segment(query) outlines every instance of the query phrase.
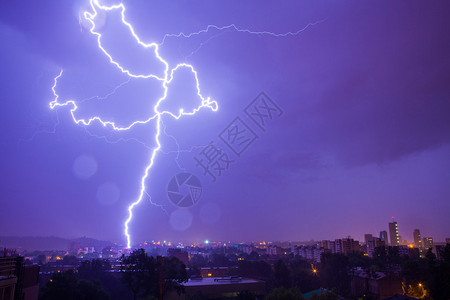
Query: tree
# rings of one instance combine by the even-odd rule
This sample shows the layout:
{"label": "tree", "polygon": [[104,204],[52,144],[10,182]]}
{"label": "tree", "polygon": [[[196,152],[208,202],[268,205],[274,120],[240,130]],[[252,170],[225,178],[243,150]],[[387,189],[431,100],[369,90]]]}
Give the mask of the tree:
{"label": "tree", "polygon": [[179,295],[184,291],[184,287],[181,283],[188,281],[188,278],[185,265],[181,261],[175,257],[157,257],[159,272],[163,276],[159,278],[163,280],[163,287],[160,291],[160,298],[162,299],[165,294],[170,291],[176,291]]}
{"label": "tree", "polygon": [[69,300],[106,300],[110,298],[99,283],[79,278],[73,271],[65,271],[67,272],[53,274],[51,278],[41,290],[40,299],[43,300],[58,300],[62,299]]}
{"label": "tree", "polygon": [[245,261],[239,261],[238,264],[238,273],[240,276],[248,278],[261,279],[266,281],[270,279],[272,275],[272,270],[271,266],[267,263],[263,261],[257,261],[255,262],[251,261],[247,261],[243,260]]}
{"label": "tree", "polygon": [[190,268],[195,267],[199,268],[208,266],[207,265],[207,262],[203,255],[199,254],[195,254],[191,259],[189,262]]}
{"label": "tree", "polygon": [[210,267],[228,267],[230,264],[229,260],[224,254],[212,253],[210,261]]}
{"label": "tree", "polygon": [[388,249],[388,262],[393,265],[396,265],[400,264],[400,258],[399,247],[397,246],[389,246]]}
{"label": "tree", "polygon": [[311,300],[338,300],[339,298],[339,297],[334,291],[328,290],[324,290],[326,291],[321,291],[320,294],[313,293]]}
{"label": "tree", "polygon": [[36,262],[38,264],[42,266],[43,265],[46,263],[46,256],[42,254],[38,255],[34,260],[34,262]]}
{"label": "tree", "polygon": [[78,265],[79,262],[77,257],[73,255],[67,255],[65,256],[64,256],[63,260],[63,264],[66,265],[76,265],[74,266]]}
{"label": "tree", "polygon": [[284,286],[276,288],[273,291],[266,296],[265,300],[303,300],[304,298],[302,294],[298,288],[295,288],[287,289]]}
{"label": "tree", "polygon": [[410,296],[420,299],[430,299],[428,295],[428,291],[425,288],[422,283],[420,283],[418,284],[410,285],[408,286],[407,295]]}
{"label": "tree", "polygon": [[426,260],[422,259],[406,259],[403,264],[401,273],[402,277],[407,285],[415,286],[426,281],[427,279],[431,277],[431,270],[429,265]]}
{"label": "tree", "polygon": [[98,259],[94,259],[90,261],[89,260],[85,261],[82,262],[78,269],[78,274],[79,272],[80,276],[87,279],[96,278],[98,279],[104,275],[106,270],[110,270],[111,269],[111,265],[110,264],[107,260]]}
{"label": "tree", "polygon": [[183,263],[174,257],[159,257],[155,258],[145,253],[144,249],[136,249],[128,256],[122,256],[121,260],[122,264],[122,281],[126,284],[133,294],[133,299],[137,299],[138,295],[146,297],[151,296],[162,298],[168,292],[173,290],[180,294],[183,290],[182,283],[188,280],[187,272]]}
{"label": "tree", "polygon": [[193,295],[186,296],[185,300],[209,300],[210,298],[203,294],[199,291],[197,292]]}
{"label": "tree", "polygon": [[128,299],[132,296],[126,285],[122,284],[118,278],[108,271],[111,270],[111,266],[108,260],[96,259],[90,261],[83,261],[78,269],[78,274],[80,278],[92,281],[98,281],[101,285],[105,287],[111,299]]}
{"label": "tree", "polygon": [[428,261],[430,265],[434,265],[436,261],[436,255],[432,252],[432,248],[429,248],[427,251],[427,252],[425,256]]}
{"label": "tree", "polygon": [[239,300],[255,300],[256,298],[256,294],[252,292],[247,290],[242,290],[244,291],[239,292],[236,299]]}
{"label": "tree", "polygon": [[143,249],[134,250],[129,256],[122,256],[121,261],[122,280],[133,294],[133,299],[136,300],[139,295],[148,295],[157,294],[157,288],[154,284],[158,282],[158,276],[156,270],[157,268],[155,260],[147,255]]}
{"label": "tree", "polygon": [[313,272],[311,264],[305,260],[297,258],[292,258],[294,259],[289,260],[289,266],[291,270],[290,275],[291,273],[291,285],[299,287],[303,291],[309,291],[314,290],[320,288],[320,279],[318,276],[318,274]]}
{"label": "tree", "polygon": [[350,287],[350,279],[348,273],[349,268],[348,265],[348,257],[344,255],[340,254],[323,253],[321,259],[321,263],[319,271],[323,286],[329,288],[335,288],[339,294],[348,295]]}
{"label": "tree", "polygon": [[436,260],[436,256],[429,250],[426,256],[431,267],[431,278],[428,280],[427,287],[429,287],[430,292],[430,296],[434,299],[447,299],[450,294],[450,244],[447,244],[442,254],[442,260]]}
{"label": "tree", "polygon": [[257,252],[253,251],[247,256],[248,261],[249,260],[251,260],[255,261],[259,259],[259,254]]}
{"label": "tree", "polygon": [[290,271],[284,262],[280,259],[274,265],[274,283],[275,287],[281,287],[290,288],[291,286]]}

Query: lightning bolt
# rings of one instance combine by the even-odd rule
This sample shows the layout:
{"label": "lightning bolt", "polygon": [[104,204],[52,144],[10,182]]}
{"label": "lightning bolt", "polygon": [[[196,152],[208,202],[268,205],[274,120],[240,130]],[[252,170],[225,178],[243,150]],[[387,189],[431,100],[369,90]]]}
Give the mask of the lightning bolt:
{"label": "lightning bolt", "polygon": [[188,38],[205,33],[208,33],[209,31],[214,29],[218,31],[222,31],[230,29],[236,32],[245,33],[255,35],[265,35],[275,37],[283,37],[294,36],[298,35],[309,28],[309,27],[314,26],[320,23],[325,21],[325,19],[310,23],[307,24],[307,25],[300,29],[296,31],[292,32],[291,31],[283,33],[276,33],[268,31],[254,31],[236,26],[235,24],[232,24],[220,27],[212,24],[207,26],[206,28],[198,31],[186,34],[186,33],[181,32],[177,34],[166,34],[161,41],[160,46],[164,44],[167,38],[178,38],[182,37],[184,38]]}
{"label": "lightning bolt", "polygon": [[[233,30],[237,32],[260,35],[267,35],[277,37],[295,36],[312,26],[324,21],[322,20],[314,23],[310,23],[303,28],[294,32],[280,33],[276,33],[265,31],[252,31],[247,29],[243,29],[233,24],[221,27],[214,25],[208,25],[205,29],[195,32],[187,34],[181,32],[178,34],[166,34],[160,43],[145,43],[139,38],[131,24],[126,20],[125,13],[126,9],[123,3],[109,6],[100,4],[97,0],[90,0],[90,11],[85,11],[81,16],[91,25],[89,32],[96,37],[98,47],[107,58],[111,64],[115,66],[118,70],[128,76],[129,80],[123,83],[114,89],[112,93],[122,86],[126,84],[133,78],[153,79],[159,81],[164,91],[163,95],[157,101],[153,108],[153,112],[146,118],[142,120],[137,120],[125,125],[119,125],[112,121],[104,120],[99,116],[94,116],[88,119],[77,118],[78,104],[93,98],[78,101],[72,100],[67,100],[60,103],[60,97],[57,91],[57,84],[63,74],[63,69],[54,79],[54,83],[52,87],[53,99],[49,104],[51,110],[62,107],[69,107],[71,116],[75,124],[85,126],[85,127],[95,123],[118,132],[131,130],[134,126],[155,122],[156,129],[156,133],[154,137],[155,146],[151,149],[149,159],[140,182],[140,191],[137,199],[128,206],[128,216],[124,223],[124,232],[127,242],[127,247],[131,249],[131,236],[129,230],[129,225],[133,217],[133,210],[143,199],[147,195],[151,203],[162,208],[164,207],[153,202],[146,188],[145,182],[149,177],[157,155],[163,149],[160,140],[161,133],[166,135],[174,140],[177,145],[178,155],[181,151],[179,145],[174,137],[167,134],[162,118],[163,116],[167,115],[177,120],[184,116],[189,116],[194,115],[200,110],[206,108],[216,112],[218,109],[218,103],[214,100],[201,94],[197,72],[192,65],[185,63],[181,63],[172,68],[169,67],[169,63],[160,56],[159,49],[168,38],[189,38],[193,36],[208,32],[214,29],[220,31],[229,30]],[[114,10],[119,10],[121,14],[121,21],[123,25],[127,27],[129,31],[139,46],[148,49],[152,49],[156,59],[164,65],[164,69],[163,76],[152,73],[136,74],[119,63],[113,57],[102,45],[102,34],[95,30],[95,19],[100,11],[106,12]],[[197,95],[201,101],[199,105],[190,111],[185,111],[181,108],[177,113],[159,109],[160,105],[167,97],[169,86],[173,79],[177,71],[184,68],[191,71],[194,76],[196,84]],[[190,56],[199,50],[201,46],[209,41],[202,43]],[[110,94],[103,98],[95,97],[98,99],[106,99]],[[218,34],[210,38],[211,39],[219,35]]]}
{"label": "lightning bolt", "polygon": [[[197,73],[193,66],[183,63],[177,65],[170,70],[169,65],[159,54],[159,45],[155,43],[144,43],[136,34],[131,24],[126,21],[125,14],[125,7],[123,3],[116,5],[108,6],[99,4],[98,0],[90,0],[91,12],[86,11],[83,15],[86,20],[90,22],[91,26],[90,32],[97,37],[97,43],[99,48],[106,56],[109,60],[111,64],[115,65],[120,71],[132,78],[152,78],[161,82],[164,90],[163,96],[159,98],[154,107],[153,112],[147,119],[135,121],[125,126],[120,126],[111,121],[103,120],[98,115],[86,120],[76,117],[76,112],[78,108],[76,100],[68,100],[64,102],[59,102],[59,95],[56,90],[58,81],[63,74],[63,70],[55,77],[52,89],[54,99],[49,104],[51,109],[68,106],[70,110],[71,117],[76,124],[81,125],[88,126],[95,122],[116,131],[124,131],[129,130],[137,125],[147,124],[153,120],[156,124],[156,133],[154,139],[156,145],[151,152],[149,162],[144,170],[144,174],[141,179],[140,190],[138,198],[128,206],[128,217],[124,224],[124,231],[127,241],[127,247],[131,249],[131,237],[129,231],[129,225],[133,217],[133,210],[142,200],[144,195],[148,195],[145,183],[149,176],[151,168],[154,164],[157,153],[161,150],[161,145],[160,141],[162,118],[163,115],[168,115],[176,119],[189,115],[193,115],[203,108],[208,108],[216,112],[218,108],[217,102],[206,97],[202,96]],[[117,10],[121,10],[121,21],[129,30],[131,34],[139,45],[145,48],[153,48],[155,57],[165,66],[163,78],[153,73],[143,74],[135,74],[129,70],[121,66],[108,52],[102,45],[101,40],[102,35],[95,30],[95,24],[94,19],[98,14],[98,10],[106,11]],[[191,111],[185,111],[181,108],[176,115],[169,111],[160,111],[159,107],[163,100],[166,99],[170,83],[174,78],[175,73],[182,68],[187,68],[193,73],[196,83],[197,95],[201,100],[201,104]]]}

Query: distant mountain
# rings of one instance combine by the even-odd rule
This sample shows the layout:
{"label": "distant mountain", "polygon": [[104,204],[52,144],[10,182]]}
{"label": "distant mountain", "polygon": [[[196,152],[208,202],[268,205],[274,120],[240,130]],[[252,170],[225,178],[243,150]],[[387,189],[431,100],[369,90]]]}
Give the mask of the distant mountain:
{"label": "distant mountain", "polygon": [[56,250],[70,250],[75,248],[88,247],[93,247],[100,250],[105,247],[114,246],[115,244],[111,242],[98,240],[92,238],[82,237],[74,239],[68,239],[57,237],[49,236],[51,237],[34,237],[28,236],[24,237],[8,236],[0,236],[0,248],[10,248],[14,249],[21,248],[29,252],[37,250],[37,251]]}
{"label": "distant mountain", "polygon": [[103,248],[113,246],[115,246],[118,245],[114,243],[109,241],[104,241],[86,237],[82,237],[78,238],[69,240],[73,245],[73,243],[81,245],[81,247],[93,247],[97,249],[98,248]]}

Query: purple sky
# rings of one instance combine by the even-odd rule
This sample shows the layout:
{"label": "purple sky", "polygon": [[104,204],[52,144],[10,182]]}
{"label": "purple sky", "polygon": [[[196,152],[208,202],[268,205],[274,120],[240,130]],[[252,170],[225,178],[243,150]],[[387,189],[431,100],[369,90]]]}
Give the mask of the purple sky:
{"label": "purple sky", "polygon": [[[364,233],[378,234],[394,216],[399,223],[399,234],[410,241],[414,228],[421,229],[422,236],[432,236],[439,241],[450,236],[450,47],[450,2],[400,1],[339,1],[216,1],[176,2],[135,0],[125,1],[127,18],[143,41],[160,43],[165,33],[196,32],[211,24],[222,26],[232,24],[251,31],[294,32],[311,23],[324,20],[295,36],[281,37],[215,30],[189,38],[168,38],[159,53],[172,65],[187,62],[196,68],[203,94],[219,101],[219,111],[202,110],[198,115],[177,121],[164,119],[167,134],[161,137],[164,153],[159,153],[146,185],[153,202],[163,206],[166,211],[151,204],[147,196],[136,209],[130,230],[134,242],[146,240],[297,240],[341,238],[348,235],[361,240]],[[8,1],[0,4],[1,121],[1,190],[0,235],[53,235],[65,237],[87,236],[124,243],[123,224],[127,216],[127,207],[139,195],[140,181],[153,146],[154,125],[150,124],[124,134],[115,134],[100,126],[82,127],[72,123],[68,107],[50,111],[48,104],[52,99],[53,78],[64,68],[64,74],[57,87],[62,99],[88,100],[79,104],[79,117],[89,118],[96,114],[122,124],[146,117],[163,90],[154,82],[127,78],[111,65],[98,48],[95,37],[79,24],[79,13],[88,3],[81,1]],[[145,71],[155,66],[150,53],[129,54],[139,50],[137,46],[127,42],[112,14],[106,17],[102,29],[110,34],[109,45],[130,67]],[[187,209],[178,209],[167,198],[168,181],[183,169],[201,179],[203,193],[197,204]],[[214,184],[194,163],[201,149],[192,146],[205,145],[211,141],[222,147],[234,161]],[[236,157],[220,140],[218,136],[237,115],[252,128],[259,137],[240,157]],[[261,131],[244,113],[244,109],[262,90],[283,109],[285,114],[268,122],[266,132]],[[164,109],[188,108],[194,100],[191,75],[180,73]],[[121,83],[115,94],[105,99],[91,97],[108,95]],[[183,151],[177,157],[175,138]]]}

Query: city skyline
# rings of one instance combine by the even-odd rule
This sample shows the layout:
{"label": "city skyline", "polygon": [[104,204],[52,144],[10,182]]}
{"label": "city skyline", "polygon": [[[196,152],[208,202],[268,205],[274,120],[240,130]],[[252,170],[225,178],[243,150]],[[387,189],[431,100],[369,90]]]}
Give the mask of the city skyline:
{"label": "city skyline", "polygon": [[[380,240],[386,246],[404,246],[420,248],[426,248],[427,242],[433,244],[440,244],[449,243],[450,237],[445,237],[444,239],[440,240],[434,237],[433,234],[428,234],[424,237],[421,236],[420,229],[415,228],[413,232],[412,239],[402,238],[408,235],[400,236],[397,231],[394,233],[393,240],[398,242],[392,242],[390,233],[388,236],[386,230],[382,230],[378,233],[365,233],[363,238],[362,238],[349,234],[339,237],[331,237],[323,239],[297,240],[293,239],[289,240],[270,239],[256,240],[252,239],[248,240],[231,239],[219,240],[209,237],[197,240],[168,240],[170,239],[154,240],[149,239],[138,241],[132,245],[132,248],[136,248],[148,243],[152,244],[173,246],[178,245],[183,245],[187,246],[192,245],[205,245],[219,243],[229,244],[230,243],[246,244],[263,243],[312,243],[310,242],[320,243],[324,241],[328,241],[350,239],[357,241],[362,245],[366,245],[373,240]],[[118,245],[123,245],[124,242],[108,240],[102,240],[84,236],[82,237],[36,237],[24,236],[20,237],[12,236],[6,236],[7,241],[12,238],[21,240],[26,243],[27,239],[45,239],[50,238],[74,240],[83,239],[93,239],[99,242],[109,242]],[[13,243],[13,248],[18,247],[22,248],[24,247]],[[397,222],[388,222],[388,228],[392,224],[397,224]],[[0,247],[2,247],[2,241],[0,235]],[[383,236],[384,232],[387,236],[387,238]],[[7,243],[6,242],[6,246],[12,246]],[[399,235],[402,239],[398,239]]]}

